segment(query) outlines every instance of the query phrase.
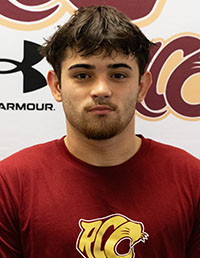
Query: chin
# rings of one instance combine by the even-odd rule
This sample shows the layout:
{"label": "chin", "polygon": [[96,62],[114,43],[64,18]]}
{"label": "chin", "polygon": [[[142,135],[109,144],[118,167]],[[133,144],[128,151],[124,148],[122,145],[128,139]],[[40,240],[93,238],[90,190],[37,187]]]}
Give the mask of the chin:
{"label": "chin", "polygon": [[121,132],[117,131],[119,130],[115,130],[99,131],[99,132],[95,130],[96,131],[90,131],[84,132],[84,134],[88,139],[95,140],[107,140],[112,138]]}

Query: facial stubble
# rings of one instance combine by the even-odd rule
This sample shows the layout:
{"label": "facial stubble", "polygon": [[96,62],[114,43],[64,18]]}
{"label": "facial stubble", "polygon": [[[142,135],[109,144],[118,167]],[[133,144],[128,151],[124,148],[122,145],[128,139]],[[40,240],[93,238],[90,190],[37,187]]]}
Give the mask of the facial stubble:
{"label": "facial stubble", "polygon": [[133,96],[129,96],[124,106],[123,110],[120,110],[118,106],[112,104],[108,101],[101,101],[103,99],[95,100],[95,105],[103,104],[110,106],[115,107],[113,111],[105,115],[99,115],[89,112],[86,107],[82,112],[78,112],[76,107],[72,101],[69,98],[63,97],[63,106],[66,118],[68,123],[80,133],[89,139],[98,140],[104,140],[109,139],[115,136],[123,131],[128,125],[131,122],[135,112],[137,97],[133,98]]}

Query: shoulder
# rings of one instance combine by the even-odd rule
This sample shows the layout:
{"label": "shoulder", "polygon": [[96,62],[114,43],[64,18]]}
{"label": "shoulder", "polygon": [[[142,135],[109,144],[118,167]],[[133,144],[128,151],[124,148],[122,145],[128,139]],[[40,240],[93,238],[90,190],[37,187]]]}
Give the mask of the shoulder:
{"label": "shoulder", "polygon": [[162,143],[158,142],[154,140],[142,137],[142,147],[143,151],[141,156],[140,154],[140,156],[145,165],[146,166],[150,166],[156,169],[160,169],[160,171],[165,171],[169,174],[173,172],[180,175],[180,173],[186,175],[187,173],[192,174],[194,174],[200,178],[200,160],[181,148]]}
{"label": "shoulder", "polygon": [[148,148],[146,154],[143,158],[142,162],[144,170],[156,180],[163,184],[163,190],[166,187],[173,187],[170,189],[177,189],[178,192],[184,192],[186,196],[193,196],[194,200],[199,201],[200,195],[200,160],[184,150],[180,149],[180,148],[157,142],[153,140],[149,139],[144,139]]}
{"label": "shoulder", "polygon": [[151,163],[160,167],[165,167],[169,172],[172,171],[178,171],[178,173],[183,173],[187,174],[188,171],[190,175],[195,174],[200,180],[200,160],[192,155],[186,151],[177,147],[162,143],[149,139],[145,139],[145,141],[148,141],[149,146],[147,158]]}
{"label": "shoulder", "polygon": [[27,159],[28,158],[38,156],[42,154],[46,154],[48,152],[49,148],[52,148],[55,144],[56,140],[54,140],[52,141],[35,145],[28,147],[17,152],[4,159],[0,162],[0,164],[6,164],[8,163],[17,161],[21,160],[23,161]]}
{"label": "shoulder", "polygon": [[149,141],[149,151],[151,152],[152,156],[154,156],[158,158],[160,158],[162,157],[168,160],[168,159],[173,160],[180,160],[185,159],[190,161],[194,161],[200,164],[200,160],[181,148],[166,144],[150,139],[146,139],[144,140]]}
{"label": "shoulder", "polygon": [[59,143],[62,139],[58,140],[55,140],[44,143],[39,144],[23,149],[0,161],[0,174],[3,176],[8,176],[12,174],[23,174],[24,171],[27,171],[35,169],[39,167],[43,166],[43,164],[48,164],[54,155],[56,156],[56,152],[58,151],[58,147]]}

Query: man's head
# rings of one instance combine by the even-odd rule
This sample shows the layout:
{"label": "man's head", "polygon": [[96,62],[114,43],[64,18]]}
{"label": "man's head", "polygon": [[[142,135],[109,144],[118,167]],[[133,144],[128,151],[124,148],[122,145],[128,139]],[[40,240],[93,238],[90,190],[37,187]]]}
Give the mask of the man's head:
{"label": "man's head", "polygon": [[107,56],[111,56],[111,54],[120,52],[128,56],[131,55],[135,56],[138,64],[140,76],[144,74],[145,68],[149,60],[149,49],[152,44],[144,35],[137,26],[131,23],[130,19],[113,7],[105,6],[93,6],[89,7],[82,7],[78,9],[68,22],[58,29],[56,33],[52,36],[40,50],[41,54],[46,57],[48,62],[51,64],[55,71],[59,80],[61,77],[61,68],[63,60],[67,58],[66,53],[67,46],[75,50],[83,56],[89,56],[103,52]]}
{"label": "man's head", "polygon": [[47,77],[47,81],[56,100],[63,103],[66,119],[68,135],[80,134],[91,140],[104,140],[109,139],[124,132],[130,132],[132,136],[134,129],[134,116],[136,103],[143,100],[151,83],[151,74],[145,68],[149,59],[149,49],[152,44],[134,24],[124,15],[112,7],[100,6],[92,7],[80,8],[64,26],[60,27],[41,50],[43,54],[54,68],[54,71],[49,71]]}

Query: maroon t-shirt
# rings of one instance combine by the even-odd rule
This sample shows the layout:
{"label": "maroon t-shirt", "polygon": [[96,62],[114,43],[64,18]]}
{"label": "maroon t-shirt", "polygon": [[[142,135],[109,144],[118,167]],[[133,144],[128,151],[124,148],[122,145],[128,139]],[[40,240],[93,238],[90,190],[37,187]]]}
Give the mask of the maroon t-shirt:
{"label": "maroon t-shirt", "polygon": [[118,257],[153,258],[200,258],[200,161],[184,151],[177,148],[162,144],[142,137],[142,145],[138,152],[129,160],[120,165],[109,167],[98,167],[87,164],[70,154],[65,145],[63,138],[23,150],[0,162],[0,258],[50,258],[76,258],[80,257],[95,258],[114,258]]}

